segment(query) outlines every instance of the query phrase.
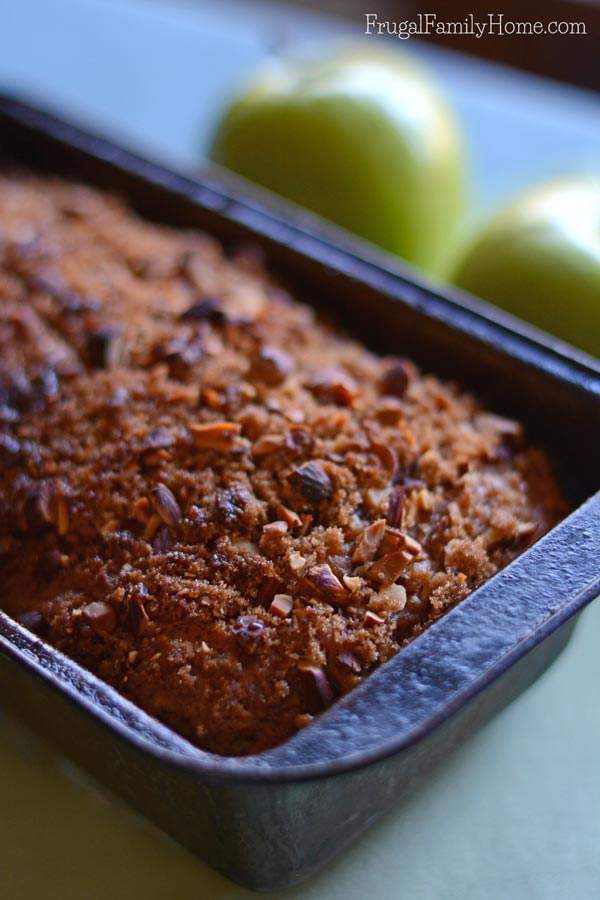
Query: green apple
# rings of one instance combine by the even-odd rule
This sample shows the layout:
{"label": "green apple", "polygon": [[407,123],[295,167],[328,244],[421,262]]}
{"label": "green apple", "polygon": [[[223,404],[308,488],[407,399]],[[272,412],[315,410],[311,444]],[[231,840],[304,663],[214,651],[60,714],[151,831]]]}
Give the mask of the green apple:
{"label": "green apple", "polygon": [[213,161],[305,207],[421,267],[439,273],[450,253],[462,206],[462,153],[458,129],[451,113],[423,73],[400,53],[343,47],[318,60],[301,58],[278,59],[267,65],[225,111],[215,133],[210,154]]}
{"label": "green apple", "polygon": [[600,356],[600,177],[579,177],[546,184],[523,195],[492,219],[467,249],[457,268],[454,280],[459,286],[548,331],[595,355]]}

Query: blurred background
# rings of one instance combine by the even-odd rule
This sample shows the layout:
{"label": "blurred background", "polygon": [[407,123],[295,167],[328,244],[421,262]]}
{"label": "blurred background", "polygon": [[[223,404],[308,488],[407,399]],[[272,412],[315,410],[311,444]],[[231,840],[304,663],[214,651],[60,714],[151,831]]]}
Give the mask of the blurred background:
{"label": "blurred background", "polygon": [[[180,168],[196,170],[223,108],[258,64],[270,55],[308,42],[350,38],[374,45],[365,35],[365,8],[356,0],[289,4],[251,0],[21,0],[17,2],[3,2],[0,36],[0,81],[4,88],[32,96],[124,142]],[[569,81],[590,84],[593,72],[600,79],[598,63],[599,39],[590,33],[586,37],[552,38],[448,38],[438,43],[374,38],[397,52],[408,53],[425,62],[454,110],[466,135],[472,186],[477,205],[488,208],[524,186],[556,175],[597,168],[600,155],[600,106],[596,94],[569,85],[526,78],[518,72],[533,65],[532,46],[548,43],[543,71],[556,75],[557,61],[571,73]],[[411,19],[415,4],[387,1],[376,5],[380,20]],[[587,7],[584,19],[590,30],[600,11],[598,4],[561,2],[571,20],[581,20],[575,8]],[[440,19],[463,17],[461,2],[435,5]],[[510,49],[511,68],[499,70],[496,65],[482,65],[473,50],[506,61]],[[594,54],[588,80],[576,78],[580,66]],[[518,3],[519,19],[537,17],[526,10],[543,4]],[[454,44],[470,54],[446,52],[440,44]]]}
{"label": "blurred background", "polygon": [[[411,2],[339,0],[287,3],[221,0],[0,0],[0,91],[16,93],[182,171],[193,173],[208,167],[214,133],[227,105],[261,64],[273,57],[347,38],[415,59],[439,92],[463,138],[467,217],[472,229],[529,186],[568,175],[600,172],[600,5],[556,0],[499,5],[490,11],[518,20],[552,19],[586,22],[586,35],[482,38],[452,35],[405,40],[365,35],[365,12],[376,12],[380,20],[406,20],[431,10]],[[600,711],[596,689],[600,676],[597,643],[600,614],[597,605],[587,611],[561,661],[528,693],[432,775],[430,787],[386,819],[320,877],[284,896],[306,898],[445,900],[596,900],[600,894]],[[214,873],[95,788],[44,745],[2,714],[0,697],[0,897],[4,900],[121,900],[182,900],[252,896]],[[439,19],[462,20],[474,10],[459,0],[434,6]]]}

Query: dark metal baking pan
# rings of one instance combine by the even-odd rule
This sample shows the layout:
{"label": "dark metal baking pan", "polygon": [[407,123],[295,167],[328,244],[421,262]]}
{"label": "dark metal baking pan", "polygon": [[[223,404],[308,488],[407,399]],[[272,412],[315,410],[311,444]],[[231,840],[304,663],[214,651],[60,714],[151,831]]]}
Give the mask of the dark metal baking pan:
{"label": "dark metal baking pan", "polygon": [[464,296],[433,288],[383,255],[309,217],[265,209],[215,173],[196,181],[184,178],[8,97],[0,98],[0,153],[9,160],[121,192],[144,215],[168,224],[204,228],[230,245],[251,241],[264,247],[268,264],[308,302],[335,310],[342,324],[377,349],[409,353],[430,370],[456,379],[486,398],[496,410],[523,417],[533,437],[549,448],[576,511],[522,556],[484,585],[314,722],[280,747],[252,757],[224,758],[197,749],[118,695],[114,690],[0,613],[0,701],[54,740],[72,758],[203,859],[238,882],[261,890],[293,885],[316,870],[428,775],[434,763],[532,683],[559,653],[570,636],[576,615],[600,590],[600,495],[592,496],[599,486],[600,368],[594,361]]}

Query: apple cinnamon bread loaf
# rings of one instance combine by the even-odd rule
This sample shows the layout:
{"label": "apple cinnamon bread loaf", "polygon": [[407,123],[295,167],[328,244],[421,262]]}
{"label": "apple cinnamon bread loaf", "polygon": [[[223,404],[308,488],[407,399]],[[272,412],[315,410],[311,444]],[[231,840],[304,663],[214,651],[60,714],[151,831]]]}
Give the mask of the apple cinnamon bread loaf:
{"label": "apple cinnamon bread loaf", "polygon": [[564,514],[565,508],[545,454],[526,445],[520,424],[487,411],[470,395],[421,371],[404,358],[381,358],[328,326],[274,283],[250,252],[228,257],[211,237],[143,222],[116,198],[78,185],[11,173],[0,176],[0,545],[1,607],[196,745],[220,754],[253,754],[283,741],[525,549]]}

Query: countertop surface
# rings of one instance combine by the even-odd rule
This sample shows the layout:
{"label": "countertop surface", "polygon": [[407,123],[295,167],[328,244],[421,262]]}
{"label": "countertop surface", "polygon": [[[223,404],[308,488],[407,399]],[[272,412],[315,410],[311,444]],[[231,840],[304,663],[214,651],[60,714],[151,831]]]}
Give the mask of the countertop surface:
{"label": "countertop surface", "polygon": [[[583,615],[571,643],[557,664],[526,694],[433,772],[428,786],[378,824],[322,874],[296,890],[278,896],[308,900],[392,900],[596,900],[600,895],[600,653],[600,608],[597,603]],[[363,26],[258,3],[229,0],[179,3],[133,0],[0,0],[0,90],[14,90],[45,102],[107,134],[184,170],[197,168],[220,105],[250,69],[274,47],[304,39],[358,36]],[[179,900],[255,897],[218,875],[97,788],[38,739],[2,714],[0,697],[0,897],[4,900]],[[420,55],[439,78],[464,125],[473,168],[472,193],[480,212],[527,184],[570,171],[598,170],[600,155],[600,101],[594,95],[405,42],[397,51]]]}

